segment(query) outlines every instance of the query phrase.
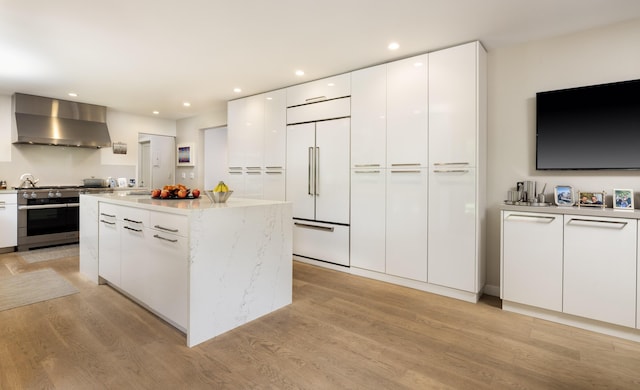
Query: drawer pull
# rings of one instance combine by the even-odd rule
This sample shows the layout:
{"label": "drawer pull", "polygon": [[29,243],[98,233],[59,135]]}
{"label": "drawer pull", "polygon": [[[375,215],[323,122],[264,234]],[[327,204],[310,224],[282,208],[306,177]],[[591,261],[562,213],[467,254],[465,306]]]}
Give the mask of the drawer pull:
{"label": "drawer pull", "polygon": [[114,218],[116,217],[116,215],[112,215],[104,213],[99,214],[107,217]]}
{"label": "drawer pull", "polygon": [[135,232],[142,232],[142,229],[138,229],[132,228],[128,226],[124,226],[124,228]]}
{"label": "drawer pull", "polygon": [[259,170],[262,168],[258,166],[249,166],[251,167],[246,167],[247,170]]}
{"label": "drawer pull", "polygon": [[448,163],[435,163],[432,165],[437,166],[444,166],[461,165],[470,165],[470,163],[468,162],[450,162]]}
{"label": "drawer pull", "polygon": [[280,171],[265,171],[266,174],[273,174],[280,175],[283,173]]}
{"label": "drawer pull", "polygon": [[389,172],[394,173],[421,173],[421,171],[419,170],[392,170]]}
{"label": "drawer pull", "polygon": [[549,223],[553,222],[556,218],[557,217],[545,216],[539,216],[520,214],[511,214],[506,217],[506,219],[512,219],[523,218],[531,220],[541,220],[545,221]]}
{"label": "drawer pull", "polygon": [[266,169],[283,169],[283,167],[281,166],[266,166]]}
{"label": "drawer pull", "polygon": [[380,167],[380,164],[355,164],[354,166],[357,168],[374,167]]}
{"label": "drawer pull", "polygon": [[375,173],[379,173],[382,171],[378,170],[355,170],[354,173],[359,174]]}
{"label": "drawer pull", "polygon": [[318,97],[314,97],[305,99],[306,102],[313,101],[313,100],[326,99],[326,96],[316,96]]}
{"label": "drawer pull", "polygon": [[317,230],[332,232],[334,231],[334,227],[330,227],[320,226],[308,224],[301,223],[295,222],[294,225],[304,228],[312,229]]}
{"label": "drawer pull", "polygon": [[435,170],[432,172],[437,173],[468,173],[469,171],[470,170],[462,169],[450,169],[446,170]]}
{"label": "drawer pull", "polygon": [[571,218],[567,224],[572,224],[579,226],[596,226],[616,228],[623,229],[629,223],[627,222],[599,220],[583,219],[577,218]]}
{"label": "drawer pull", "polygon": [[117,223],[113,222],[112,222],[101,219],[100,222],[105,223],[110,225],[114,225]]}
{"label": "drawer pull", "polygon": [[179,231],[179,229],[173,229],[164,227],[160,225],[155,225],[154,228],[155,228],[166,231],[175,233]]}
{"label": "drawer pull", "polygon": [[124,221],[138,224],[142,224],[142,221],[138,221],[129,219],[128,218],[124,218]]}
{"label": "drawer pull", "polygon": [[152,237],[159,239],[170,242],[174,243],[178,241],[178,239],[169,239],[161,236],[157,234],[156,234]]}
{"label": "drawer pull", "polygon": [[232,166],[227,168],[229,169],[227,170],[242,170],[242,167]]}
{"label": "drawer pull", "polygon": [[422,164],[418,163],[394,163],[390,165],[393,167],[404,167],[415,166],[419,166]]}

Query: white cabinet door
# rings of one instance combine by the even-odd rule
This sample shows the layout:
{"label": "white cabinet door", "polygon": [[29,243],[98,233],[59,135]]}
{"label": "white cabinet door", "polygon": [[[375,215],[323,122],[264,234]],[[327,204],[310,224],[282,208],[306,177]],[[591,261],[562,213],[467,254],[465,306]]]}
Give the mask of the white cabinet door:
{"label": "white cabinet door", "polygon": [[350,250],[351,266],[383,273],[385,272],[385,225],[386,195],[385,191],[386,185],[385,181],[386,177],[384,169],[352,169],[351,174],[351,191]]}
{"label": "white cabinet door", "polygon": [[352,72],[351,121],[351,168],[377,167],[386,167],[386,130],[387,64],[376,66]]}
{"label": "white cabinet door", "polygon": [[149,253],[147,254],[148,264],[145,275],[140,275],[149,280],[145,284],[148,288],[148,300],[147,304],[161,315],[185,329],[187,328],[188,290],[188,242],[187,238],[168,233],[149,229],[147,234]]}
{"label": "white cabinet door", "polygon": [[244,129],[246,121],[247,101],[246,99],[239,99],[237,100],[229,101],[227,107],[227,124],[228,122],[227,131],[227,163],[228,167],[242,168],[244,166],[245,154],[244,148],[245,142],[245,136]]}
{"label": "white cabinet door", "polygon": [[253,199],[263,199],[263,172],[259,170],[250,170],[245,172],[244,185],[244,192],[243,197]]}
{"label": "white cabinet door", "polygon": [[427,163],[427,70],[427,54],[393,62],[387,64],[387,166],[392,168],[411,165],[412,166],[425,167]]}
{"label": "white cabinet door", "polygon": [[387,177],[386,202],[386,273],[393,275],[426,282],[427,278],[427,169],[406,170],[398,169],[389,169]]}
{"label": "white cabinet door", "polygon": [[105,212],[101,210],[99,218],[98,259],[99,257],[98,268],[98,275],[116,286],[121,286],[121,257],[120,222],[116,220],[115,214],[109,212]]}
{"label": "white cabinet door", "polygon": [[313,168],[315,145],[315,123],[308,123],[306,124],[293,125],[287,127],[287,139],[286,200],[293,202],[293,217],[298,218],[311,220],[315,218],[315,197],[313,192],[314,178],[315,173]]}
{"label": "white cabinet door", "polygon": [[349,206],[350,200],[349,193],[350,173],[349,162],[350,140],[350,122],[348,118],[325,121],[316,123],[316,147],[315,154],[316,170],[315,174],[316,180],[315,190],[316,200],[316,220],[320,221],[349,224]]}
{"label": "white cabinet door", "polygon": [[339,75],[294,86],[287,88],[287,107],[318,102],[333,99],[350,95],[350,73]]}
{"label": "white cabinet door", "polygon": [[434,52],[429,54],[429,156],[430,166],[437,164],[455,162],[468,164],[475,167],[476,159],[478,116],[478,58],[479,42],[473,42],[467,44]]}
{"label": "white cabinet door", "polygon": [[0,248],[5,248],[17,246],[17,194],[0,194]]}
{"label": "white cabinet door", "polygon": [[507,211],[502,211],[502,253],[501,298],[505,300],[560,312],[562,311],[563,259],[563,215]]}
{"label": "white cabinet door", "polygon": [[264,169],[285,169],[286,143],[286,90],[282,89],[263,94],[264,98]]}
{"label": "white cabinet door", "polygon": [[140,226],[132,226],[122,223],[121,236],[121,288],[129,294],[144,303],[148,304],[150,297],[151,286],[152,282],[149,278],[151,270],[151,249],[148,243],[147,235],[149,235],[150,229]]}
{"label": "white cabinet door", "polygon": [[243,166],[248,168],[259,169],[263,166],[263,162],[264,116],[264,109],[265,95],[257,95],[246,98],[247,102],[244,121],[242,129],[244,142],[242,146],[245,151],[245,156]]}
{"label": "white cabinet door", "polygon": [[263,199],[268,200],[285,201],[286,197],[285,190],[286,192],[285,171],[283,170],[266,170],[263,175]]}
{"label": "white cabinet door", "polygon": [[476,170],[471,167],[461,169],[432,169],[429,174],[428,222],[428,279],[430,283],[475,293],[483,286],[478,286],[479,271],[478,266],[478,238],[480,233],[476,229],[477,220],[476,193]]}
{"label": "white cabinet door", "polygon": [[[236,169],[234,170],[230,170],[227,172],[227,176],[224,180],[230,190],[233,191],[233,197],[238,198],[245,198],[245,175],[243,169]],[[209,189],[213,191],[213,188]]]}
{"label": "white cabinet door", "polygon": [[620,218],[607,218],[571,215],[564,215],[564,266],[563,311],[566,313],[624,326],[636,327],[636,254],[637,224],[636,220]]}

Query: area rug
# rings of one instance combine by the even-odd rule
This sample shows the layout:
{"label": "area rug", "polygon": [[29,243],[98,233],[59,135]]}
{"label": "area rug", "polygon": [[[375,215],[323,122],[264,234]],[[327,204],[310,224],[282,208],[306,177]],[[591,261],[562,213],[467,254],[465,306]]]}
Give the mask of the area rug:
{"label": "area rug", "polygon": [[52,269],[48,268],[30,272],[16,274],[5,278],[0,278],[0,311],[6,310],[52,299],[77,293],[80,291]]}
{"label": "area rug", "polygon": [[28,263],[33,263],[54,260],[74,256],[79,256],[79,244],[71,244],[73,245],[68,245],[46,248],[32,250],[24,252],[19,252],[20,257]]}

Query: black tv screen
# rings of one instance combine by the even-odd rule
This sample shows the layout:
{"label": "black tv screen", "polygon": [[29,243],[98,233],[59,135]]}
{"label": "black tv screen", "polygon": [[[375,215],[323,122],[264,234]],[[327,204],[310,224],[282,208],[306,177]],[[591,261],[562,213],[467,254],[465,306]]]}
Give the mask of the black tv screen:
{"label": "black tv screen", "polygon": [[604,169],[635,170],[640,169],[640,80],[628,81],[536,93],[536,170],[597,170]]}

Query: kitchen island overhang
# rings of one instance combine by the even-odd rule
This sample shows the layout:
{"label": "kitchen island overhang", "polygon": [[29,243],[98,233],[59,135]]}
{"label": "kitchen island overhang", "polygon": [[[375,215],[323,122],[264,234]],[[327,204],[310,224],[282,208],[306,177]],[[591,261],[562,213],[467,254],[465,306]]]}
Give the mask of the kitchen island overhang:
{"label": "kitchen island overhang", "polygon": [[[227,203],[215,204],[204,198],[180,200],[151,199],[148,195],[99,194],[80,196],[80,273],[95,283],[109,283],[186,333],[187,345],[191,347],[292,303],[292,208],[290,202],[243,199],[230,199]],[[104,213],[109,206],[141,213],[150,213],[152,218],[140,217],[140,229],[123,230],[122,234],[147,235],[148,245],[167,245],[184,239],[184,278],[179,271],[174,273],[177,285],[184,283],[184,307],[178,307],[176,312],[186,311],[184,322],[154,309],[153,304],[145,305],[145,300],[113,281],[103,277],[100,265],[100,248],[108,248],[106,229],[120,221],[109,222],[112,212]],[[167,240],[160,231],[157,235],[153,229],[163,227],[150,221],[166,217],[186,221],[185,227]],[[122,252],[122,261],[126,262],[129,255],[126,250]]]}

